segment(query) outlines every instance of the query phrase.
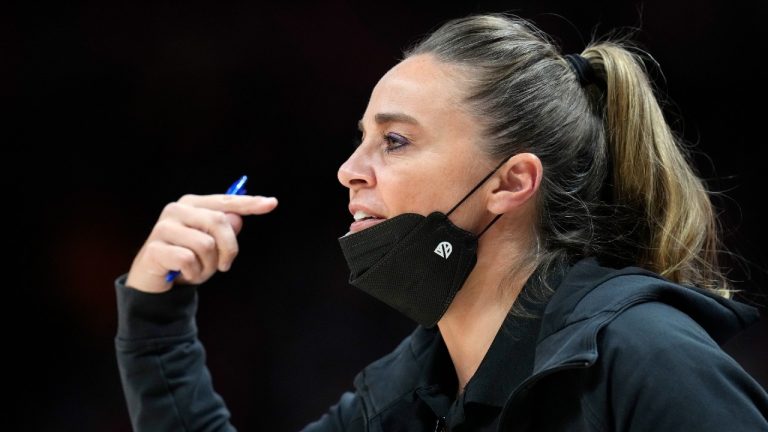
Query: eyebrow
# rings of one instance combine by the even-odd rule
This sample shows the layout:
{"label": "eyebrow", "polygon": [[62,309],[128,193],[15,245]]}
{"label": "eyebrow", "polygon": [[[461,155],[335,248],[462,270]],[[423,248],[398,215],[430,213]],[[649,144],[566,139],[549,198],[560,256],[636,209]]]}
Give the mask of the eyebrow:
{"label": "eyebrow", "polygon": [[[374,116],[375,121],[380,124],[385,123],[396,122],[407,123],[415,125],[419,125],[419,122],[413,117],[403,113],[379,113]],[[362,133],[363,129],[362,119],[358,121],[358,128]]]}

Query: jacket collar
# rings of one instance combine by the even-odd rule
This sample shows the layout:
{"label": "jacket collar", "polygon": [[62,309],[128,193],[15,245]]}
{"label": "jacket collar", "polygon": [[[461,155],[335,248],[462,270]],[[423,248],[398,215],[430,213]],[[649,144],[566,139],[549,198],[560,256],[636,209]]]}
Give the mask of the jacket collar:
{"label": "jacket collar", "polygon": [[437,327],[429,329],[419,326],[414,332],[402,341],[394,351],[374,362],[361,371],[354,379],[354,386],[364,403],[367,420],[371,419],[379,414],[403,397],[411,394],[415,389],[426,385],[424,372],[429,356],[437,349],[436,344],[440,343]]}
{"label": "jacket collar", "polygon": [[[368,366],[355,378],[355,387],[365,402],[367,417],[372,418],[398,401],[402,397],[410,396],[415,390],[419,397],[437,413],[445,410],[454,401],[443,396],[455,390],[445,373],[453,375],[455,384],[455,373],[442,337],[437,328],[427,329],[419,327],[398,346],[393,352]],[[477,371],[460,395],[460,406],[477,403],[501,409],[514,388],[531,373],[534,360],[534,351],[545,304],[521,296],[517,303],[531,316],[520,317],[509,314],[503,322]],[[502,377],[497,376],[496,371],[507,369],[507,373]],[[460,417],[463,411],[460,407],[456,418]],[[514,361],[510,362],[510,356],[514,356]]]}

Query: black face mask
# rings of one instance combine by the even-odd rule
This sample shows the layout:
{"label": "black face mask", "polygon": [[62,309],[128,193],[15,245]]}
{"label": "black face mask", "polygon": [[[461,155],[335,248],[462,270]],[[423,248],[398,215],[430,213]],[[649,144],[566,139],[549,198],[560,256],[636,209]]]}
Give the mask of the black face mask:
{"label": "black face mask", "polygon": [[433,327],[443,315],[475,266],[478,239],[502,215],[498,215],[477,235],[455,226],[447,217],[489,179],[501,165],[500,164],[484,178],[446,214],[436,211],[427,216],[411,213],[402,214],[355,233],[345,235],[338,240],[351,272],[350,277],[351,284],[404,314],[427,328]]}

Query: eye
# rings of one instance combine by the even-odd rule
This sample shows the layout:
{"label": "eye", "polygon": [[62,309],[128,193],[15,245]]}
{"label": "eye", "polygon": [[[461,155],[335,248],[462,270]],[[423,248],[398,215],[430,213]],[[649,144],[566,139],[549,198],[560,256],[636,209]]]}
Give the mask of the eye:
{"label": "eye", "polygon": [[410,141],[406,138],[398,134],[389,132],[383,137],[386,144],[384,151],[388,153],[396,151],[410,144]]}

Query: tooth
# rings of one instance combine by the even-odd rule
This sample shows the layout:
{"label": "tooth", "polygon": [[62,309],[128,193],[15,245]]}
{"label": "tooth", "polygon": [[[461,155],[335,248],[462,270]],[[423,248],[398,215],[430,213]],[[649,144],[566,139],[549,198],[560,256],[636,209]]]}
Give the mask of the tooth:
{"label": "tooth", "polygon": [[360,210],[358,210],[354,215],[354,220],[357,221],[358,221],[370,216],[368,214]]}

